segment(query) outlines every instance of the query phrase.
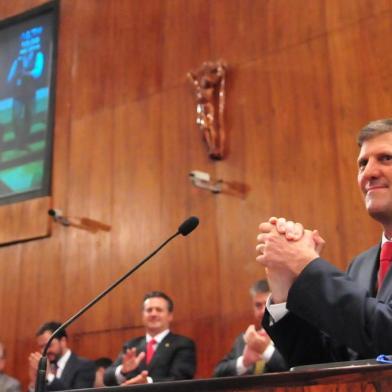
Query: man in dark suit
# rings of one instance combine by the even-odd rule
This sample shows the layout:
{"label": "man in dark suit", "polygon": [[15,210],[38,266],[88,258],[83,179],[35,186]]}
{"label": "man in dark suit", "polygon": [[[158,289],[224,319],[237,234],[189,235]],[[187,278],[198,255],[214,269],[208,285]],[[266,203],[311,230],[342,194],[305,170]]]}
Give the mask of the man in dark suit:
{"label": "man in dark suit", "polygon": [[154,291],[146,294],[143,301],[142,318],[146,331],[146,335],[130,340],[123,345],[123,349],[113,364],[105,372],[104,381],[106,385],[127,385],[172,380],[190,379],[194,377],[196,366],[196,352],[194,342],[188,338],[180,335],[176,335],[170,332],[170,324],[173,319],[173,302],[164,292]]}
{"label": "man in dark suit", "polygon": [[[256,330],[255,325],[250,325],[245,333],[241,333],[236,339],[231,351],[218,363],[214,370],[214,377],[221,377],[254,374],[259,374],[267,372],[274,372],[288,370],[284,360],[280,354],[275,348],[271,340],[263,328]],[[250,292],[252,299],[252,304],[257,327],[261,326],[261,321],[265,312],[266,301],[270,293],[267,280],[259,280],[251,287]],[[253,346],[250,345],[253,341]]]}
{"label": "man in dark suit", "polygon": [[[93,387],[95,376],[95,367],[94,362],[88,360],[80,357],[75,354],[69,349],[68,344],[67,334],[64,329],[52,341],[47,352],[48,363],[47,382],[47,390],[52,391],[87,388]],[[61,323],[52,321],[44,324],[38,330],[36,334],[38,346],[42,352],[53,332],[60,327]],[[30,354],[29,358],[30,372],[30,389],[34,389],[38,363],[41,356],[41,352],[35,352]]]}
{"label": "man in dark suit", "polygon": [[[272,291],[263,323],[278,348],[291,366],[345,360],[374,358],[380,354],[392,354],[392,271],[389,267],[392,251],[392,119],[372,121],[359,132],[358,142],[360,149],[358,160],[358,184],[364,196],[365,205],[369,215],[383,226],[383,233],[380,244],[355,257],[346,274],[342,272],[330,263],[318,256],[323,241],[316,231],[303,230],[302,224],[274,218],[260,225],[260,232],[256,249],[259,254],[256,259],[267,267],[270,286]],[[355,231],[361,229],[353,223],[353,230],[351,240],[355,240]]]}

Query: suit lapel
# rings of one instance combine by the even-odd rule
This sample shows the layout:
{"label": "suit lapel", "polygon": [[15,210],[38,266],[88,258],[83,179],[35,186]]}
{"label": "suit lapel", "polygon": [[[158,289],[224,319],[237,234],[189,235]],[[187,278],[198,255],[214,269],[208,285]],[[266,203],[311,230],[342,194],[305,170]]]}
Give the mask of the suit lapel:
{"label": "suit lapel", "polygon": [[[135,345],[137,354],[138,354],[141,352],[145,352],[146,354],[146,338],[144,337],[142,338],[141,338],[139,342]],[[140,363],[139,367],[141,371],[147,369],[146,361],[145,359]]]}
{"label": "suit lapel", "polygon": [[138,353],[140,353],[142,351],[146,352],[146,339],[144,336],[138,343],[136,346],[137,352]]}
{"label": "suit lapel", "polygon": [[385,303],[391,301],[392,297],[392,283],[391,285],[392,279],[392,268],[389,268],[389,269],[386,276],[385,275],[384,281],[382,285],[377,294],[377,299]]}
{"label": "suit lapel", "polygon": [[376,246],[370,250],[365,259],[361,265],[361,267],[358,271],[358,283],[372,295],[374,295],[376,291],[377,273],[378,269],[379,261],[380,246]]}
{"label": "suit lapel", "polygon": [[[372,248],[366,256],[361,265],[358,275],[358,281],[362,287],[369,290],[370,294],[374,296],[375,291],[379,266],[379,261],[381,246],[381,242],[378,246]],[[380,301],[385,303],[390,301],[392,297],[392,269],[389,269],[382,286],[377,292],[376,297]]]}
{"label": "suit lapel", "polygon": [[71,382],[71,375],[72,377],[73,370],[75,363],[75,357],[73,353],[72,352],[67,362],[66,363],[61,375],[60,379],[61,379],[64,385],[69,386],[70,386]]}

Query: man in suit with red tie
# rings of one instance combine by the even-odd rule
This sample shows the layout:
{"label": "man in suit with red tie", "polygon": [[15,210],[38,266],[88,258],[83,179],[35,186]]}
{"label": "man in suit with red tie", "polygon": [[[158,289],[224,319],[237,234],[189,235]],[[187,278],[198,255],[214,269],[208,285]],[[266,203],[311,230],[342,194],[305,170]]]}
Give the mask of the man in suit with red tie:
{"label": "man in suit with red tie", "polygon": [[[263,321],[263,325],[290,366],[349,360],[375,358],[380,354],[392,354],[392,269],[389,268],[392,256],[392,151],[392,119],[372,121],[359,132],[358,142],[360,149],[358,160],[358,184],[363,194],[366,208],[370,216],[383,226],[383,234],[380,243],[355,257],[346,273],[342,272],[333,265],[319,256],[320,250],[324,243],[317,231],[304,230],[301,224],[274,218],[260,224],[256,250],[258,254],[256,260],[265,265],[272,294],[267,302],[267,310]],[[355,232],[360,227],[354,227],[351,240],[355,241]]]}
{"label": "man in suit with red tie", "polygon": [[173,380],[190,379],[194,377],[196,366],[196,351],[194,341],[184,336],[173,334],[170,330],[170,325],[173,319],[173,313],[174,303],[164,292],[154,291],[146,294],[143,301],[142,318],[146,331],[145,335],[130,340],[123,345],[123,350],[115,361],[105,372],[104,381],[106,385],[126,385]]}

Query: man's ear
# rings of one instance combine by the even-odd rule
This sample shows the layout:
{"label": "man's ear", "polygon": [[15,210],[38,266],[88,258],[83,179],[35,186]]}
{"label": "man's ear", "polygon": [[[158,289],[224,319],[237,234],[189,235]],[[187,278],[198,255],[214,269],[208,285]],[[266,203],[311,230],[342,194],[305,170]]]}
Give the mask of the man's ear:
{"label": "man's ear", "polygon": [[61,347],[63,347],[67,348],[68,346],[68,342],[67,337],[64,336],[60,338],[59,341],[61,345]]}

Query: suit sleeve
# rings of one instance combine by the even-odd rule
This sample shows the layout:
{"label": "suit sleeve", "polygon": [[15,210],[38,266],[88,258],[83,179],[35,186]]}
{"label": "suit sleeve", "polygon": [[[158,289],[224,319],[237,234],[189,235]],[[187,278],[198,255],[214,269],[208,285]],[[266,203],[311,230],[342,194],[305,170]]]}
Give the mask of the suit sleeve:
{"label": "suit sleeve", "polygon": [[[357,282],[352,279],[351,270],[346,274],[321,258],[317,258],[305,268],[294,283],[289,292],[287,306],[290,313],[268,330],[280,341],[279,348],[285,346],[284,355],[290,358],[290,364],[298,355],[302,344],[311,339],[314,344],[312,348],[313,353],[307,353],[312,361],[316,355],[313,351],[319,351],[320,361],[345,360],[353,350],[359,358],[371,358],[383,353],[388,353],[392,344],[392,335],[384,332],[392,329],[392,308],[389,298],[385,302],[375,298]],[[297,332],[287,328],[288,325],[302,326],[302,331]],[[338,350],[331,350],[330,340],[333,340]],[[283,331],[292,338],[282,336]],[[302,360],[312,364],[302,355]],[[345,354],[343,347],[347,347]]]}
{"label": "suit sleeve", "polygon": [[266,364],[264,372],[266,373],[273,372],[278,372],[287,371],[288,369],[286,362],[283,357],[277,349],[275,348],[274,352],[272,356],[268,362]]}
{"label": "suit sleeve", "polygon": [[153,382],[176,380],[192,379],[196,371],[196,349],[195,344],[192,340],[183,337],[182,341],[178,345],[175,351],[175,353],[171,362],[167,377],[152,377]]}
{"label": "suit sleeve", "polygon": [[283,357],[288,367],[317,363],[332,362],[345,359],[343,358],[334,357],[332,351],[329,350],[328,345],[327,338],[324,334],[301,318],[290,312],[278,322],[270,325],[270,316],[266,310],[263,322],[263,325],[269,335],[274,342],[276,348]]}
{"label": "suit sleeve", "polygon": [[237,360],[242,354],[244,346],[243,339],[243,334],[237,337],[231,351],[217,364],[214,370],[213,375],[215,377],[221,377],[236,376],[237,374],[236,364]]}

